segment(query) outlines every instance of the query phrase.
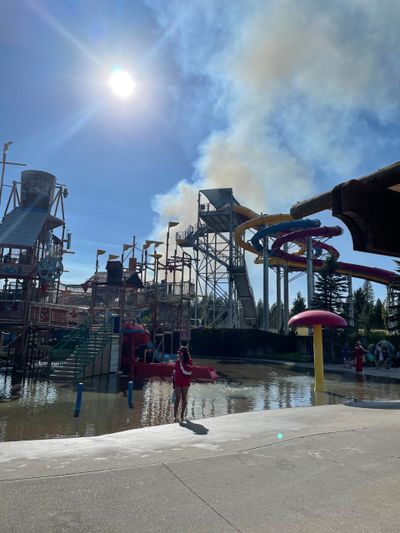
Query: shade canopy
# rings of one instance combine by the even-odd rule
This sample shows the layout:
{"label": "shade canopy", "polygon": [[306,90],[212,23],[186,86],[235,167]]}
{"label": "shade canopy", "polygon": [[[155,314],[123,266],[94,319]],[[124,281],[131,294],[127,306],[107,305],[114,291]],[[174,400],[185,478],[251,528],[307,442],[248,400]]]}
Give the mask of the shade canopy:
{"label": "shade canopy", "polygon": [[310,326],[319,325],[329,327],[347,327],[347,322],[342,317],[334,313],[328,311],[320,310],[307,310],[309,311],[304,311],[292,317],[288,322],[289,326]]}

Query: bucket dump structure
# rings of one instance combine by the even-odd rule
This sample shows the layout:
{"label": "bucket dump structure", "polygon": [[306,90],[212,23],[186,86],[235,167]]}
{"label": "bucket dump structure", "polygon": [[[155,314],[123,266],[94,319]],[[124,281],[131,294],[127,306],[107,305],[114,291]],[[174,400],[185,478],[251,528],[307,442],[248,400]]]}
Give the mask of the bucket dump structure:
{"label": "bucket dump structure", "polygon": [[66,231],[64,212],[64,200],[69,195],[65,185],[58,184],[54,175],[42,171],[26,170],[21,173],[21,182],[13,181],[0,226],[0,323],[2,334],[0,356],[15,367],[31,370],[41,361],[46,360],[49,347],[57,331],[61,329],[73,329],[86,319],[86,310],[76,306],[61,305],[59,301],[60,289],[60,278],[63,272],[63,257],[70,245],[70,236]]}

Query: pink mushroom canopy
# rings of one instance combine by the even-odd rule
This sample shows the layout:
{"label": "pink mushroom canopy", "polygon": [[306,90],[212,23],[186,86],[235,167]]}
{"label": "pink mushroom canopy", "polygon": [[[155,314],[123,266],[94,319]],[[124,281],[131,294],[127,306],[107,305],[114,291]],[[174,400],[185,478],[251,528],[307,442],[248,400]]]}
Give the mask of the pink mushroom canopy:
{"label": "pink mushroom canopy", "polygon": [[321,310],[310,310],[299,313],[291,318],[288,323],[289,326],[310,326],[319,325],[329,327],[347,327],[347,322],[342,317],[332,312]]}

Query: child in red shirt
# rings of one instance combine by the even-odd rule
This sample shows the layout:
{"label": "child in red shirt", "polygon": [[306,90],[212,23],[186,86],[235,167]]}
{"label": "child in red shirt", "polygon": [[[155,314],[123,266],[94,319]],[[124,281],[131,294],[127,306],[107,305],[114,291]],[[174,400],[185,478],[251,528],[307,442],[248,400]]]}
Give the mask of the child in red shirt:
{"label": "child in red shirt", "polygon": [[181,346],[178,351],[178,358],[175,364],[175,367],[173,380],[175,392],[174,417],[175,422],[178,422],[178,411],[180,402],[182,398],[181,417],[180,421],[183,422],[187,404],[188,389],[191,383],[192,367],[192,361],[188,350],[186,346]]}

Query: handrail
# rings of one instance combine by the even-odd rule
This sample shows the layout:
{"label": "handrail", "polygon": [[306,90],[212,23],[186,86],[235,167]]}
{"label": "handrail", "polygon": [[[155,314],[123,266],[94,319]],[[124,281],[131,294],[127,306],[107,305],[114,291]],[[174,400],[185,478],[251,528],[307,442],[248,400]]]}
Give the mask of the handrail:
{"label": "handrail", "polygon": [[18,338],[22,337],[23,334],[21,333],[14,338],[6,345],[4,346],[3,344],[2,348],[5,350],[8,350],[11,346],[12,344],[16,342]]}
{"label": "handrail", "polygon": [[52,363],[56,361],[60,363],[66,360],[69,356],[74,355],[75,357],[74,380],[80,377],[83,370],[98,354],[106,345],[110,341],[112,329],[112,319],[107,320],[97,329],[91,329],[91,321],[89,317],[83,324],[67,335],[49,352],[48,359],[48,375],[50,375],[52,370]]}
{"label": "handrail", "polygon": [[[66,335],[53,347],[49,351],[48,356],[48,360],[47,369],[49,376],[52,369],[52,363],[56,360],[60,362],[66,359],[76,345],[79,338],[83,338],[87,337],[90,331],[91,320],[89,316],[80,326],[71,332]],[[63,354],[60,358],[59,354]],[[67,353],[64,352],[67,350]]]}
{"label": "handrail", "polygon": [[21,333],[18,335],[9,342],[9,343],[4,346],[2,346],[3,355],[5,356],[6,354],[8,362],[10,359],[10,353],[11,347],[23,334]]}
{"label": "handrail", "polygon": [[[75,352],[75,360],[74,381],[80,378],[81,373],[87,365],[96,358],[99,352],[110,342],[111,336],[111,322],[109,323],[105,322],[99,330],[91,331],[89,335],[80,346],[79,345]],[[92,353],[89,357],[89,344],[94,342],[94,354]]]}
{"label": "handrail", "polygon": [[77,337],[79,337],[81,333],[84,333],[89,331],[90,327],[90,318],[89,318],[85,320],[85,322],[78,326],[78,328],[72,332],[64,336],[60,341],[55,347],[53,347],[52,353],[53,353],[58,350],[61,351],[62,348],[69,343],[69,342]]}

